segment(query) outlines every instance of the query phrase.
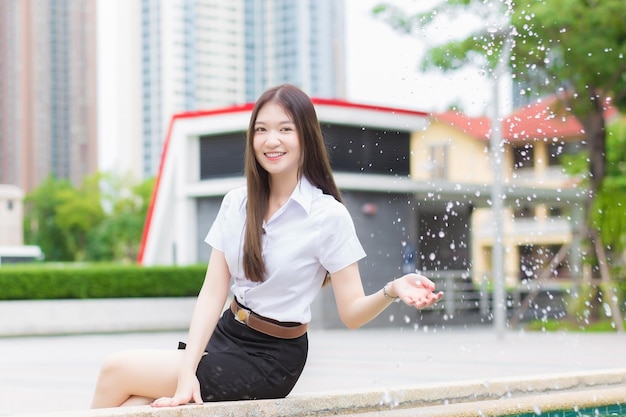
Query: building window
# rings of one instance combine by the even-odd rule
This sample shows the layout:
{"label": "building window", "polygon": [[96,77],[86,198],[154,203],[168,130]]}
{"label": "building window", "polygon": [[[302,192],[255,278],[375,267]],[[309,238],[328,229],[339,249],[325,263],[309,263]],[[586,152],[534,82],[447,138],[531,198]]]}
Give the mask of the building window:
{"label": "building window", "polygon": [[[388,131],[350,126],[324,124],[322,127],[325,143],[329,153],[332,170],[339,172],[349,172],[408,176],[410,172],[409,163],[409,132]],[[243,175],[245,150],[245,132],[234,132],[225,134],[200,136],[200,178],[205,179]]]}
{"label": "building window", "polygon": [[323,124],[322,129],[326,145],[329,152],[332,169],[339,172],[348,172],[408,176],[410,172],[409,157],[410,152],[409,133],[401,131],[386,131],[373,128],[328,124]]}
{"label": "building window", "polygon": [[561,165],[561,161],[563,156],[570,155],[574,155],[580,152],[584,149],[584,145],[579,141],[566,142],[562,141],[553,142],[548,145],[548,166],[557,166]]}
{"label": "building window", "polygon": [[[520,280],[530,280],[535,279],[544,273],[544,270],[549,267],[554,258],[561,248],[561,245],[524,245],[518,247],[520,259]],[[550,271],[550,276],[554,278],[565,278],[570,275],[569,267],[566,261],[563,261]]]}
{"label": "building window", "polygon": [[12,211],[14,206],[14,204],[13,200],[8,200],[7,203],[7,209],[8,211]]}
{"label": "building window", "polygon": [[440,144],[438,145],[433,145],[429,147],[429,162],[431,170],[431,179],[447,179],[447,160],[448,146],[445,144]]}
{"label": "building window", "polygon": [[551,217],[563,217],[564,213],[564,212],[562,207],[549,207],[548,212],[548,216]]}
{"label": "building window", "polygon": [[244,171],[245,145],[246,147],[245,133],[241,132],[235,132],[226,134],[210,135],[200,137],[200,180],[215,178],[220,178],[232,176],[239,176],[243,175]]}
{"label": "building window", "polygon": [[521,169],[534,168],[534,150],[532,144],[525,144],[521,146],[514,146],[513,150],[514,166],[515,170]]}
{"label": "building window", "polygon": [[528,206],[522,206],[517,208],[513,211],[513,215],[515,219],[530,219],[534,217],[534,209]]}

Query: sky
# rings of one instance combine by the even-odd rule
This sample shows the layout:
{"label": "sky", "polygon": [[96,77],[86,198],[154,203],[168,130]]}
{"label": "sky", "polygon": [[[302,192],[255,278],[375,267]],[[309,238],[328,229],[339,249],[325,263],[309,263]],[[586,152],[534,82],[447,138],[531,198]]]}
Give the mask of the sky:
{"label": "sky", "polygon": [[[425,51],[438,42],[449,40],[458,35],[472,23],[468,21],[455,21],[448,25],[440,25],[429,32],[416,35],[402,35],[397,33],[387,24],[373,17],[371,12],[374,7],[383,0],[345,0],[346,32],[347,98],[353,101],[407,108],[430,112],[445,111],[451,104],[460,104],[466,113],[475,116],[489,114],[493,91],[492,82],[477,68],[470,68],[447,74],[438,71],[420,72],[419,65]],[[414,12],[433,4],[433,0],[385,0],[385,1],[399,6],[410,12]]]}

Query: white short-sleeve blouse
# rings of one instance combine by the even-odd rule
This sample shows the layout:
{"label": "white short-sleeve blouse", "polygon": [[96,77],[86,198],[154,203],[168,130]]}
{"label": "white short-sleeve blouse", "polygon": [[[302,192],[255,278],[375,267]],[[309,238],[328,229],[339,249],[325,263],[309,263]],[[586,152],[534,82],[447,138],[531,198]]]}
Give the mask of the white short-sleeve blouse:
{"label": "white short-sleeve blouse", "polygon": [[214,248],[223,252],[234,282],[231,288],[233,293],[241,303],[261,315],[280,321],[307,323],[311,320],[310,305],[320,291],[326,272],[334,273],[363,258],[365,253],[357,237],[352,218],[344,205],[314,186],[303,177],[288,200],[263,227],[264,231],[262,243],[266,272],[264,282],[254,282],[246,279],[242,266],[244,228],[246,217],[246,188],[242,187],[229,192],[224,198],[216,219],[204,241]]}

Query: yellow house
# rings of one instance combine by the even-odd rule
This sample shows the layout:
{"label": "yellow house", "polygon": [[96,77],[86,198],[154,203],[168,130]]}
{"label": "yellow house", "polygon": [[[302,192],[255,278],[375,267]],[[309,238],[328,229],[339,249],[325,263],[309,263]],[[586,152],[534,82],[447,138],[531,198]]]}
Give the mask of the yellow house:
{"label": "yellow house", "polygon": [[[578,120],[570,114],[560,114],[554,97],[517,110],[502,120],[502,177],[505,189],[503,221],[502,227],[503,235],[505,279],[507,287],[513,288],[526,281],[536,279],[563,245],[578,243],[574,231],[583,219],[583,208],[580,202],[572,204],[559,198],[560,192],[579,188],[579,180],[567,175],[560,162],[565,155],[577,153],[584,145],[584,131]],[[469,117],[455,110],[431,116],[430,126],[412,136],[411,178],[419,181],[451,183],[463,185],[473,184],[492,185],[494,176],[490,152],[490,120],[486,117]],[[482,283],[490,279],[492,268],[492,250],[495,234],[494,215],[489,205],[474,208],[471,218],[471,274],[475,283]],[[567,258],[551,273],[554,283],[565,282],[581,273],[579,251],[571,249]],[[536,199],[538,194],[552,196],[546,199]]]}

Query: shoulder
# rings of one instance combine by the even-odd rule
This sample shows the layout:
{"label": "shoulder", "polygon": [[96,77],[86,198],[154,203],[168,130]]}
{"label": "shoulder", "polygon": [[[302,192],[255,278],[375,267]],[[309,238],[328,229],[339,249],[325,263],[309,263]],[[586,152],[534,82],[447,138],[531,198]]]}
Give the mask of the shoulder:
{"label": "shoulder", "polygon": [[349,220],[352,221],[351,216],[346,206],[342,203],[338,201],[331,195],[320,193],[312,200],[312,212],[322,220],[326,222],[341,222]]}
{"label": "shoulder", "polygon": [[230,209],[240,209],[245,206],[245,203],[247,199],[247,188],[244,186],[233,189],[225,194],[222,203],[222,207]]}

